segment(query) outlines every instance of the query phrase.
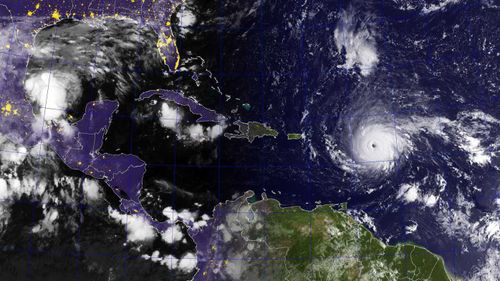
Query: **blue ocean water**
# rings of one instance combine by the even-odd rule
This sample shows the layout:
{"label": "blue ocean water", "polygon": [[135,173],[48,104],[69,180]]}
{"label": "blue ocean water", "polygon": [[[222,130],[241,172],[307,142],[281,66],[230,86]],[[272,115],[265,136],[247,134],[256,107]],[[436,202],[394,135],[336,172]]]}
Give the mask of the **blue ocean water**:
{"label": "blue ocean water", "polygon": [[[498,251],[498,233],[494,228],[498,214],[499,172],[498,145],[500,113],[498,95],[498,7],[486,1],[291,1],[284,5],[276,1],[260,1],[252,3],[232,3],[216,8],[214,13],[225,20],[219,27],[217,41],[213,43],[218,51],[208,63],[220,83],[223,92],[251,105],[251,110],[239,110],[238,115],[242,121],[253,120],[266,123],[281,133],[276,139],[260,139],[251,144],[240,141],[222,140],[219,147],[222,167],[218,194],[220,201],[250,188],[278,199],[285,205],[300,205],[309,210],[318,204],[347,202],[352,214],[388,243],[411,241],[422,245],[443,256],[450,271],[461,277],[482,278],[481,265],[499,262],[494,257]],[[288,141],[285,133],[303,133],[303,141]]]}

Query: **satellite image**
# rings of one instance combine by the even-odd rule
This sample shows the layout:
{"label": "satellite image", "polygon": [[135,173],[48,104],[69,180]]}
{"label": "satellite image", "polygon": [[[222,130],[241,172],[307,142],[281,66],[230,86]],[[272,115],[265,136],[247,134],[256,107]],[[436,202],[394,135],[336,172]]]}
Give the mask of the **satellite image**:
{"label": "satellite image", "polygon": [[200,280],[292,281],[381,280],[432,281],[500,281],[500,2],[493,0],[353,0],[349,1],[263,0],[0,0],[0,281],[74,280],[79,281],[178,281]]}

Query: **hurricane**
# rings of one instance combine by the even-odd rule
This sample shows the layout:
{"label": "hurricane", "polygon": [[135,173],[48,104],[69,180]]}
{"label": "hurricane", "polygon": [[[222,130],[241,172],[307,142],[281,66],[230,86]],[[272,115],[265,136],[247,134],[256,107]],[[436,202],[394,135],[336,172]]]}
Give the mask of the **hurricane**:
{"label": "hurricane", "polygon": [[383,120],[379,121],[377,116],[373,117],[370,116],[356,124],[356,128],[352,128],[351,153],[354,161],[369,171],[388,172],[394,168],[396,162],[407,149],[407,144],[405,139],[400,135],[395,127],[394,122]]}
{"label": "hurricane", "polygon": [[[1,280],[37,279],[56,280],[76,274],[85,280],[159,280],[169,275],[171,280],[304,280],[320,276],[325,280],[408,280],[500,280],[500,51],[499,7],[492,0],[288,1],[282,6],[276,1],[239,1],[160,0],[155,1],[101,0],[82,5],[77,1],[25,1],[0,3],[0,229]],[[269,271],[265,263],[253,261],[270,255],[273,260],[283,260]],[[76,267],[68,266],[67,254],[77,258]],[[322,238],[311,244],[311,235]]]}
{"label": "hurricane", "polygon": [[[322,201],[335,200],[339,202],[346,201],[358,209],[352,212],[357,218],[388,241],[415,241],[435,250],[446,259],[458,261],[450,266],[450,271],[466,280],[498,280],[498,248],[500,244],[498,223],[499,189],[499,139],[498,88],[489,82],[498,80],[491,71],[482,71],[482,77],[471,76],[469,70],[480,70],[482,65],[489,65],[496,53],[490,51],[490,39],[484,40],[475,60],[468,56],[471,46],[462,44],[470,33],[464,26],[474,26],[476,37],[491,38],[491,30],[483,27],[479,10],[474,12],[477,18],[423,28],[420,24],[426,19],[418,17],[407,22],[410,33],[399,34],[400,23],[382,21],[371,24],[363,13],[365,6],[339,12],[337,25],[330,30],[330,37],[307,41],[311,48],[330,43],[329,54],[320,54],[321,60],[309,60],[321,71],[312,72],[320,78],[307,85],[310,89],[301,124],[305,127],[306,140],[302,148],[315,172],[307,174],[304,179],[317,184],[315,189]],[[368,73],[362,62],[368,53],[358,51],[357,46],[370,46],[371,54],[377,54],[377,64],[370,65]],[[440,60],[443,54],[456,54],[445,60]],[[457,7],[453,12],[450,5],[449,15],[462,11]],[[432,43],[440,46],[431,50]]]}

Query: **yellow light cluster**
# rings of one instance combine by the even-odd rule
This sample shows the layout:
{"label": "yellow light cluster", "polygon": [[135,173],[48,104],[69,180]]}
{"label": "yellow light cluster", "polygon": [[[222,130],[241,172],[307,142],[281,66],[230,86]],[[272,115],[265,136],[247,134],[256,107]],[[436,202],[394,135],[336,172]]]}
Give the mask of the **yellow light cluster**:
{"label": "yellow light cluster", "polygon": [[12,104],[8,101],[7,101],[4,106],[1,107],[1,111],[4,116],[15,115],[19,115],[18,109],[15,109]]}
{"label": "yellow light cluster", "polygon": [[[176,44],[172,37],[173,36],[168,36],[163,32],[162,32],[159,37],[158,41],[157,42],[157,47],[160,51],[160,55],[165,65],[167,63],[166,59],[167,59],[165,55],[163,54],[162,49],[166,48],[173,44],[174,47],[176,51],[177,57],[174,69],[175,70],[177,69],[180,63],[180,58]],[[168,27],[169,23],[169,22],[165,23]]]}
{"label": "yellow light cluster", "polygon": [[34,14],[40,7],[41,6],[40,3],[38,3],[35,5],[35,8],[32,12],[30,9],[27,13],[27,16],[33,16]]}
{"label": "yellow light cluster", "polygon": [[51,17],[56,20],[58,20],[62,17],[61,16],[60,12],[56,9],[55,9],[52,14]]}

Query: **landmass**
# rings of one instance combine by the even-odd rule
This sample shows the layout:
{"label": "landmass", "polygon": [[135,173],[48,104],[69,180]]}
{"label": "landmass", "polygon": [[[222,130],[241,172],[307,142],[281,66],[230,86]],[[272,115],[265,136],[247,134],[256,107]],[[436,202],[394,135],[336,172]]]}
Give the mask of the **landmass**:
{"label": "landmass", "polygon": [[[71,13],[76,3],[55,1],[50,0],[36,5],[31,3],[18,3],[7,6],[0,5],[10,16],[1,19],[17,28],[16,37],[8,38],[9,54],[0,62],[1,78],[0,89],[4,93],[0,98],[0,133],[15,143],[31,148],[39,145],[41,153],[46,146],[55,152],[69,168],[79,171],[95,179],[102,179],[120,199],[120,208],[122,212],[139,215],[160,232],[173,225],[171,221],[157,222],[145,211],[139,200],[141,193],[146,164],[143,160],[133,154],[113,154],[100,152],[113,115],[118,109],[119,101],[105,99],[86,103],[85,111],[82,118],[75,122],[68,116],[71,125],[61,126],[56,122],[46,124],[44,120],[37,120],[32,105],[27,97],[23,83],[27,72],[27,63],[35,37],[43,28],[52,26],[63,18],[95,20],[112,16],[116,18],[121,15],[142,20],[154,29],[161,39],[168,38],[168,43],[156,45],[161,54],[163,61],[170,70],[174,70],[178,67],[179,59],[169,21],[172,13],[181,1],[160,0],[146,3],[136,3],[142,8],[138,14],[130,13],[115,7],[129,5],[128,1],[115,1],[113,6],[100,7],[99,3],[92,3],[85,5],[84,1],[77,1],[83,8],[77,13]],[[161,95],[163,99],[171,100],[180,105],[187,106],[192,112],[201,116],[199,121],[214,121],[223,118],[211,110],[203,107],[193,99],[185,97],[180,92],[159,90],[144,93],[140,98],[147,98],[156,94]],[[33,124],[42,124],[35,132]],[[14,20],[14,16],[16,20],[23,19],[22,23]],[[189,227],[191,222],[184,222]],[[36,31],[31,33],[25,29]]]}
{"label": "landmass", "polygon": [[147,24],[153,28],[158,35],[157,46],[161,57],[164,63],[173,71],[179,67],[180,59],[172,29],[170,19],[177,6],[181,4],[182,0],[155,0],[151,1],[127,0],[103,1],[71,0],[73,1],[46,0],[42,1],[14,1],[8,4],[8,12],[9,16],[32,18],[37,20],[33,27],[34,30],[66,18],[71,18],[83,20],[91,20],[106,17],[116,17],[123,16],[139,20]]}
{"label": "landmass", "polygon": [[195,121],[199,123],[204,122],[220,122],[226,119],[224,116],[219,114],[215,111],[207,108],[202,105],[192,97],[186,97],[181,93],[177,91],[159,89],[157,90],[153,90],[147,91],[141,94],[137,100],[140,101],[154,96],[158,96],[162,99],[175,102],[177,105],[186,106],[189,108],[192,113],[201,116]]}
{"label": "landmass", "polygon": [[246,123],[241,121],[237,121],[233,123],[239,127],[234,133],[225,133],[224,136],[230,139],[247,139],[251,143],[257,138],[267,137],[267,136],[275,138],[278,136],[278,132],[270,127],[264,124],[257,122],[253,121]]}
{"label": "landmass", "polygon": [[251,105],[249,103],[245,103],[243,104],[242,105],[243,109],[247,110],[245,111],[250,111],[251,109]]}
{"label": "landmass", "polygon": [[320,205],[310,212],[297,207],[281,207],[278,201],[264,197],[260,200],[255,200],[254,192],[250,191],[235,200],[220,204],[214,210],[214,218],[208,221],[208,226],[199,231],[190,233],[197,245],[198,271],[193,280],[365,280],[437,280],[442,281],[451,280],[442,258],[419,246],[409,243],[394,245],[386,245],[378,239],[368,230],[343,211],[334,210],[332,205]]}
{"label": "landmass", "polygon": [[[192,222],[185,221],[189,233],[197,245],[197,257],[199,272],[194,276],[195,280],[400,280],[451,280],[447,273],[442,259],[423,248],[412,244],[386,245],[345,213],[333,210],[330,205],[323,205],[309,212],[296,207],[282,208],[278,201],[269,199],[255,200],[253,192],[249,192],[237,199],[217,206],[208,225],[201,229],[192,227]],[[0,132],[16,143],[29,147],[45,144],[58,154],[66,166],[97,179],[103,179],[121,200],[121,212],[139,214],[159,231],[167,229],[173,222],[155,222],[141,205],[139,200],[146,163],[133,154],[112,154],[99,152],[113,116],[118,107],[118,100],[104,100],[87,103],[83,117],[68,129],[53,126],[42,128],[42,133],[34,133],[31,125],[36,122],[32,107],[25,99],[23,81],[29,56],[28,47],[12,38],[8,50],[13,54],[0,63],[3,75],[0,89],[6,94],[1,97],[1,120]],[[149,15],[160,38],[157,45],[163,56],[163,61],[171,69],[178,68],[179,58],[171,34],[169,18],[175,6],[171,1],[156,1],[145,7],[141,6],[139,17],[148,19]],[[225,134],[227,138],[246,139],[251,143],[257,138],[278,136],[278,132],[262,123],[237,121],[238,132]],[[220,118],[215,112],[201,107],[195,100],[189,99],[176,92],[145,93],[141,98],[159,94],[164,98],[188,106],[193,113],[198,112],[201,117],[198,121],[214,121]],[[38,6],[34,5],[27,13],[27,17],[50,14],[56,22],[62,17],[78,16],[71,13],[74,2],[56,5],[56,1],[50,1]],[[80,17],[115,15],[113,7],[107,11],[91,5]],[[17,15],[26,8],[19,4],[12,12]],[[34,29],[43,27],[47,22],[43,21],[33,25]],[[50,132],[50,141],[43,137]],[[26,42],[31,42],[33,38],[24,38]]]}
{"label": "landmass", "polygon": [[302,135],[303,134],[297,133],[288,133],[287,135],[287,139],[290,140],[299,140],[303,138]]}

